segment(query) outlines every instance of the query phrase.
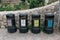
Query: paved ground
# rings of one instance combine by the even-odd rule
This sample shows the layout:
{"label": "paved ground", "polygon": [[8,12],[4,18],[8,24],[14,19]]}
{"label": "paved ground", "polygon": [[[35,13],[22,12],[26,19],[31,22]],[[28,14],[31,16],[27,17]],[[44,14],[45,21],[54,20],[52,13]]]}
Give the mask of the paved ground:
{"label": "paved ground", "polygon": [[22,34],[17,31],[16,33],[8,33],[6,29],[0,29],[0,40],[60,40],[60,35],[59,34],[55,34],[55,33],[49,35],[42,32],[39,34],[34,34],[30,32],[26,33],[27,34]]}

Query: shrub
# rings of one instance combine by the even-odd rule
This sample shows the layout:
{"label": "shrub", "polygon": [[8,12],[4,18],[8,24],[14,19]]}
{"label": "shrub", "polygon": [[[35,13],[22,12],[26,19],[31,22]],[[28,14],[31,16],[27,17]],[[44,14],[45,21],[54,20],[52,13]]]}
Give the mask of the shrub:
{"label": "shrub", "polygon": [[14,5],[15,10],[20,10],[21,9],[19,5]]}
{"label": "shrub", "polygon": [[[42,0],[27,0],[29,2],[24,1],[26,0],[20,0],[23,2],[21,2],[17,5],[14,5],[13,8],[10,4],[9,6],[9,3],[3,3],[0,7],[0,11],[8,11],[17,10],[21,10],[27,9],[31,8],[29,9],[37,7],[44,6],[44,2],[46,1]],[[28,6],[28,4],[29,4],[29,5]]]}
{"label": "shrub", "polygon": [[10,11],[15,10],[15,8],[11,6],[7,3],[5,3],[1,6],[4,10],[5,11]]}
{"label": "shrub", "polygon": [[26,2],[23,3],[22,1],[19,5],[20,5],[21,10],[25,9],[29,9],[29,8]]}
{"label": "shrub", "polygon": [[20,2],[19,5],[15,5],[14,8],[15,6],[15,10],[19,10],[28,9],[28,7],[27,3],[23,2]]}
{"label": "shrub", "polygon": [[0,7],[0,11],[4,11],[4,9],[1,5]]}
{"label": "shrub", "polygon": [[20,0],[23,2],[25,2],[25,0]]}
{"label": "shrub", "polygon": [[14,7],[8,6],[4,9],[7,11],[14,11],[16,9]]}
{"label": "shrub", "polygon": [[34,7],[44,6],[44,2],[46,1],[42,0],[28,0],[28,1],[30,4],[30,8],[36,8]]}

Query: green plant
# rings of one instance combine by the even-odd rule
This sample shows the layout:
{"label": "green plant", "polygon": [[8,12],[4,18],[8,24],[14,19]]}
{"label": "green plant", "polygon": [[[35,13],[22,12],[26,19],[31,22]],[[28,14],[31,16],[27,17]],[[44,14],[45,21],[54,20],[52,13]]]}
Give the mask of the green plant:
{"label": "green plant", "polygon": [[23,2],[25,2],[25,0],[20,0]]}
{"label": "green plant", "polygon": [[15,8],[11,6],[7,3],[4,3],[2,6],[2,7],[4,10],[5,11],[10,11],[15,10]]}
{"label": "green plant", "polygon": [[[17,5],[12,6],[8,3],[3,3],[0,7],[0,11],[8,11],[17,10],[21,10],[28,9],[31,8],[29,9],[37,7],[44,6],[44,0],[27,0],[29,2],[26,2],[26,0],[21,0],[23,2],[21,2]],[[2,0],[0,0],[0,1],[1,1]]]}
{"label": "green plant", "polygon": [[19,10],[28,9],[29,8],[27,4],[28,3],[23,2],[25,3],[21,2],[20,1],[19,5],[14,5],[15,9],[15,10]]}
{"label": "green plant", "polygon": [[26,9],[28,9],[29,8],[26,2],[23,3],[22,1],[19,5],[20,5],[21,10]]}
{"label": "green plant", "polygon": [[21,9],[19,5],[14,5],[15,10],[20,10]]}
{"label": "green plant", "polygon": [[4,10],[9,11],[14,11],[16,9],[13,7],[9,6]]}
{"label": "green plant", "polygon": [[30,8],[36,8],[34,7],[44,6],[44,0],[28,0],[29,4],[30,4]]}
{"label": "green plant", "polygon": [[0,11],[4,11],[4,9],[1,5],[0,7]]}

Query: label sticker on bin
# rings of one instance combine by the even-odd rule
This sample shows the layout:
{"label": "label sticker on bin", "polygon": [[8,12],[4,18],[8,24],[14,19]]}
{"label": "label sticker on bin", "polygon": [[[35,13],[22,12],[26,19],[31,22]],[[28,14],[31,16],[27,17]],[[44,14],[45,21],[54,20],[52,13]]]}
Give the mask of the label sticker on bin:
{"label": "label sticker on bin", "polygon": [[52,27],[53,25],[53,20],[48,20],[48,27]]}
{"label": "label sticker on bin", "polygon": [[12,26],[12,21],[13,20],[9,19],[7,20],[8,26]]}
{"label": "label sticker on bin", "polygon": [[26,20],[25,19],[21,19],[21,26],[26,26]]}
{"label": "label sticker on bin", "polygon": [[38,27],[39,25],[39,20],[34,20],[34,27]]}

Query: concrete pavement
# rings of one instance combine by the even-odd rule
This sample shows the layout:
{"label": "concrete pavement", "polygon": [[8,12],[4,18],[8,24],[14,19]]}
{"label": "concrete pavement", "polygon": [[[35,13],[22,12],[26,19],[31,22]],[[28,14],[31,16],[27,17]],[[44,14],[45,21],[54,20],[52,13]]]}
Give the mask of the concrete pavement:
{"label": "concrete pavement", "polygon": [[20,31],[15,32],[17,33],[8,33],[6,29],[0,29],[0,40],[60,40],[60,35],[55,33],[49,35],[42,32],[38,34],[34,34],[30,32],[23,34],[18,32]]}

